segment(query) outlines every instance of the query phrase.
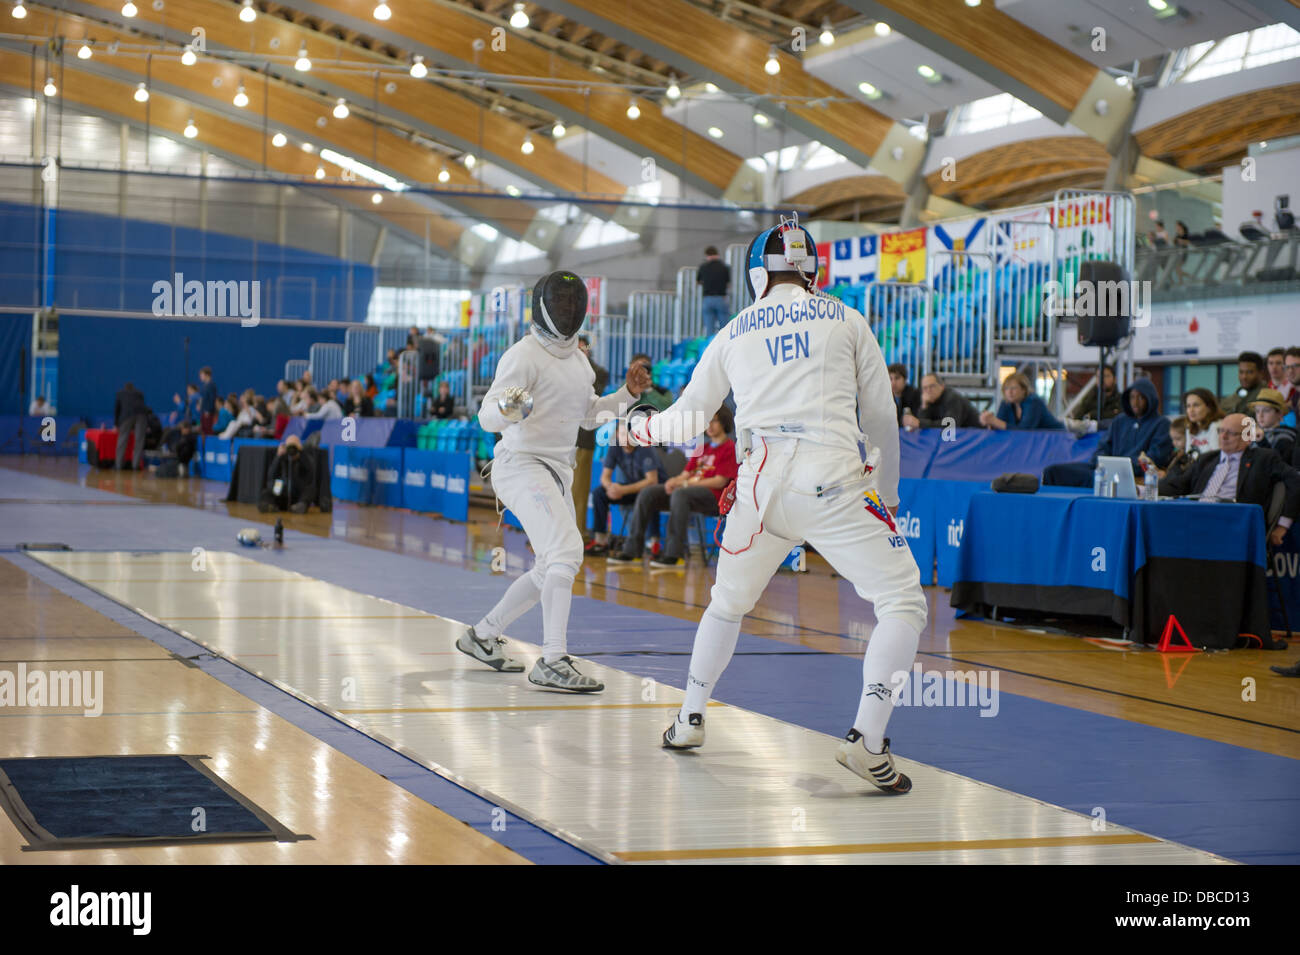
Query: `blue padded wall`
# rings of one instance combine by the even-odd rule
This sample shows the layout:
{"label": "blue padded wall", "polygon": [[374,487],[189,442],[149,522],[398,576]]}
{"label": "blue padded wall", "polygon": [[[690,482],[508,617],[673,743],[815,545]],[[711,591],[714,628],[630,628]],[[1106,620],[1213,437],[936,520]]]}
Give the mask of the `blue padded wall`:
{"label": "blue padded wall", "polygon": [[[216,385],[222,395],[252,387],[262,395],[273,395],[276,382],[283,374],[286,359],[306,356],[312,342],[343,342],[346,327],[267,325],[245,328],[236,323],[169,318],[143,319],[66,315],[60,318],[60,344],[57,406],[60,414],[84,416],[111,414],[116,394],[126,380],[133,382],[160,417],[173,409],[172,394],[184,391],[184,337],[189,336],[189,379],[198,384],[198,368],[211,365]],[[30,317],[23,319],[30,330]]]}

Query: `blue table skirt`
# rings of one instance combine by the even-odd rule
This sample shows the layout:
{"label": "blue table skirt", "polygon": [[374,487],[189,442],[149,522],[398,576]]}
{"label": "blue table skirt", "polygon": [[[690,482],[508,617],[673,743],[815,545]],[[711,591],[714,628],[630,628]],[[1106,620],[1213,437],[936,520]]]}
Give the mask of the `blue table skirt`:
{"label": "blue table skirt", "polygon": [[1033,495],[973,493],[969,501],[951,604],[974,613],[994,608],[1104,616],[1150,640],[1171,611],[1176,614],[1195,644],[1206,646],[1234,646],[1243,632],[1268,640],[1267,602],[1264,593],[1265,531],[1262,510],[1254,505],[1176,501],[1144,502],[1095,498],[1084,492],[1049,488]]}

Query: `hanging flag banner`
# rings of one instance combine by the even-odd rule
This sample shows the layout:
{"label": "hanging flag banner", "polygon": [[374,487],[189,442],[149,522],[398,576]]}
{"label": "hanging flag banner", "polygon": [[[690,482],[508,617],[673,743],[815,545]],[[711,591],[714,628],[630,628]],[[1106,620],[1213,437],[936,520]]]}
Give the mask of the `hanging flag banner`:
{"label": "hanging flag banner", "polygon": [[907,283],[920,283],[925,281],[926,271],[926,227],[903,232],[882,234],[880,238],[879,275],[882,281],[897,281]]}
{"label": "hanging flag banner", "polygon": [[818,264],[818,274],[816,284],[818,288],[825,289],[831,284],[830,271],[830,264],[832,253],[832,243],[816,243],[816,249]]}
{"label": "hanging flag banner", "polygon": [[588,307],[587,311],[589,315],[604,315],[606,310],[605,294],[605,281],[603,277],[595,276],[584,278],[588,296]]}
{"label": "hanging flag banner", "polygon": [[833,243],[829,258],[829,284],[865,284],[875,280],[878,269],[877,236],[873,234],[838,240]]}
{"label": "hanging flag banner", "polygon": [[987,246],[986,217],[979,217],[959,220],[937,224],[930,229],[930,235],[927,240],[928,247],[934,251],[947,250],[957,252],[984,252]]}

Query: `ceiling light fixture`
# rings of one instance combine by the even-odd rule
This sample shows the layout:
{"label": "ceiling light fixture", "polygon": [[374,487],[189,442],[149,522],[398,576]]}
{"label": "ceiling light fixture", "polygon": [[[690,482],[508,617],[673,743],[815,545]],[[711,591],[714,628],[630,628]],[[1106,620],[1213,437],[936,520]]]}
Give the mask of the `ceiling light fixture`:
{"label": "ceiling light fixture", "polygon": [[638,119],[640,115],[640,111],[635,101],[636,100],[631,100],[627,108],[626,113],[627,117],[632,120]]}
{"label": "ceiling light fixture", "polygon": [[471,153],[466,153],[462,160],[465,166],[472,169],[476,163],[476,157]]}
{"label": "ceiling light fixture", "polygon": [[323,166],[319,166],[315,169],[314,176],[318,181],[324,178],[326,174]]}
{"label": "ceiling light fixture", "polygon": [[824,46],[829,46],[833,45],[835,37],[834,36],[830,19],[828,17],[823,19],[819,41]]}
{"label": "ceiling light fixture", "polygon": [[533,152],[535,148],[530,136],[527,136],[521,145],[521,150],[525,155],[529,155]]}
{"label": "ceiling light fixture", "polygon": [[233,99],[233,104],[238,108],[243,108],[247,106],[249,100],[244,87],[241,83]]}
{"label": "ceiling light fixture", "polygon": [[198,60],[196,54],[190,45],[187,45],[184,49],[181,58],[182,65],[191,66]]}
{"label": "ceiling light fixture", "polygon": [[389,20],[392,16],[390,8],[384,0],[381,0],[374,9],[373,15],[376,20],[383,21]]}
{"label": "ceiling light fixture", "polygon": [[281,132],[276,132],[272,138],[272,145],[277,148],[284,147],[287,143],[287,137]]}
{"label": "ceiling light fixture", "polygon": [[306,72],[310,70],[312,65],[307,53],[307,49],[304,44],[300,48],[298,55],[294,65],[295,70],[302,72]]}
{"label": "ceiling light fixture", "polygon": [[383,200],[382,193],[375,191],[377,192],[372,193],[371,200],[372,204],[377,205],[381,204]]}
{"label": "ceiling light fixture", "polygon": [[21,0],[16,0],[16,1],[11,12],[12,17],[16,19],[24,19],[27,15],[27,11]]}
{"label": "ceiling light fixture", "polygon": [[133,95],[134,101],[141,103],[147,102],[149,98],[149,93],[144,82],[139,82]]}
{"label": "ceiling light fixture", "polygon": [[416,55],[413,60],[410,70],[410,74],[413,78],[422,79],[428,75],[428,69],[424,62],[424,58],[420,55]]}
{"label": "ceiling light fixture", "polygon": [[437,178],[440,183],[447,183],[450,179],[450,174],[447,168],[444,166],[438,174]]}
{"label": "ceiling light fixture", "polygon": [[198,133],[198,129],[192,117],[188,120],[182,134],[188,139],[192,139],[196,137]]}
{"label": "ceiling light fixture", "polygon": [[121,8],[121,16],[128,18],[134,18],[138,12],[136,5],[130,0],[126,0],[126,1]]}
{"label": "ceiling light fixture", "polygon": [[675,101],[679,99],[682,94],[675,75],[670,77],[670,83],[666,90],[666,97],[671,101]]}
{"label": "ceiling light fixture", "polygon": [[892,31],[890,26],[885,21],[879,21],[875,24],[874,31],[880,37],[889,35]]}
{"label": "ceiling light fixture", "polygon": [[773,76],[779,74],[781,67],[777,58],[776,47],[772,46],[769,51],[769,54],[764,66],[764,69],[767,74]]}
{"label": "ceiling light fixture", "polygon": [[709,136],[715,139],[721,139],[724,135],[723,131],[718,126],[710,126],[707,131]]}
{"label": "ceiling light fixture", "polygon": [[51,78],[47,77],[43,88],[43,92],[46,97],[54,97],[57,93],[57,88]]}
{"label": "ceiling light fixture", "polygon": [[92,48],[89,44],[90,40],[82,43],[77,53],[77,57],[82,60],[87,60],[91,58],[93,54]]}
{"label": "ceiling light fixture", "polygon": [[516,2],[513,8],[513,12],[509,19],[510,26],[518,30],[526,29],[529,25],[530,21],[529,17],[525,10],[523,2]]}
{"label": "ceiling light fixture", "polygon": [[257,16],[252,0],[243,0],[238,16],[241,21],[245,23],[251,23],[255,21]]}
{"label": "ceiling light fixture", "polygon": [[332,112],[334,117],[341,120],[347,118],[349,114],[349,109],[344,98],[339,98]]}
{"label": "ceiling light fixture", "polygon": [[552,134],[555,139],[561,138],[566,134],[567,130],[562,122],[556,122],[552,129]]}

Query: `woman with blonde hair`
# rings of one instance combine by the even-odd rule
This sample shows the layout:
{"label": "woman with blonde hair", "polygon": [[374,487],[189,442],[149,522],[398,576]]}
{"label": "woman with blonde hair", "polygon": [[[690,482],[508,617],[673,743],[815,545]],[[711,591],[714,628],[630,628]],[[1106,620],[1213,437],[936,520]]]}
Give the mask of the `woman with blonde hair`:
{"label": "woman with blonde hair", "polygon": [[1219,449],[1218,429],[1220,420],[1224,417],[1216,397],[1209,389],[1198,387],[1190,390],[1183,395],[1184,414],[1187,420],[1186,441],[1183,450],[1193,457]]}
{"label": "woman with blonde hair", "polygon": [[1007,377],[1002,384],[1003,401],[996,412],[986,410],[980,414],[980,423],[983,427],[999,430],[1061,430],[1065,426],[1051,414],[1044,402],[1035,392],[1027,376],[1017,372]]}

